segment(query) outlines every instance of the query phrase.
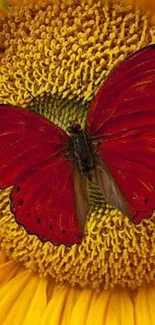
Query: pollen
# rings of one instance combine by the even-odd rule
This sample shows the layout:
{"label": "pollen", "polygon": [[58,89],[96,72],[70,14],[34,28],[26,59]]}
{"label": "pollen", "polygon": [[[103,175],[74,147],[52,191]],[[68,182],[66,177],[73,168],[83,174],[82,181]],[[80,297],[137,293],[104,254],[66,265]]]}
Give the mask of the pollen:
{"label": "pollen", "polygon": [[[81,118],[85,119],[85,107],[93,98],[101,84],[112,69],[130,53],[152,42],[155,34],[151,22],[152,18],[149,13],[145,14],[140,10],[118,4],[104,5],[102,1],[83,0],[73,1],[61,1],[55,0],[53,4],[48,1],[35,4],[12,7],[7,16],[0,20],[0,43],[3,51],[0,51],[0,103],[16,105],[26,107],[31,100],[31,96],[41,95],[46,92],[53,96],[52,106],[62,108],[62,115],[66,121],[75,115],[73,102],[84,101],[86,105],[80,105],[81,113]],[[142,221],[139,225],[135,225],[118,211],[108,205],[104,205],[95,209],[92,205],[87,221],[84,239],[81,244],[70,247],[61,246],[55,246],[49,242],[43,243],[35,235],[29,235],[23,227],[17,224],[15,218],[10,209],[10,193],[12,188],[0,190],[0,245],[10,259],[17,261],[23,266],[39,273],[42,277],[51,276],[57,282],[68,282],[73,286],[77,283],[82,287],[103,288],[108,289],[118,285],[135,288],[146,282],[150,282],[154,278],[155,250],[155,233],[154,216]],[[93,191],[92,196],[98,205],[97,197]],[[44,106],[44,100],[40,106],[41,114]],[[46,117],[50,119],[50,112],[46,112]],[[27,217],[31,215],[26,211]],[[58,102],[55,96],[59,96]],[[17,187],[17,191],[21,189]]]}

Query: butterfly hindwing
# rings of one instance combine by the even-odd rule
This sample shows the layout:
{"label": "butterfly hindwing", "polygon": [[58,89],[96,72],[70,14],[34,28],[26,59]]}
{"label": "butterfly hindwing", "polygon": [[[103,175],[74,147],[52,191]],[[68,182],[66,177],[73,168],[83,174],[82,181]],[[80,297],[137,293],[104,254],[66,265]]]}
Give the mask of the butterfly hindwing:
{"label": "butterfly hindwing", "polygon": [[43,241],[50,241],[57,245],[61,243],[68,245],[81,242],[83,235],[83,229],[81,228],[77,218],[75,197],[74,193],[73,172],[71,162],[67,160],[62,159],[62,157],[54,156],[49,161],[45,161],[37,165],[37,167],[32,168],[20,176],[11,194],[11,205],[13,213],[16,215],[16,219],[19,224],[23,224],[29,234],[35,234]]}
{"label": "butterfly hindwing", "polygon": [[79,222],[83,230],[84,231],[86,220],[89,210],[89,189],[88,180],[81,172],[76,169],[78,168],[74,168],[74,173],[73,171],[74,179],[74,186],[76,201],[77,216],[79,220]]}
{"label": "butterfly hindwing", "polygon": [[93,103],[87,118],[87,132],[98,138],[103,140],[98,152],[101,160],[103,161],[124,197],[130,209],[130,216],[135,223],[139,222],[144,218],[150,217],[155,207],[155,90],[155,46],[151,45],[132,54],[115,68],[105,82],[99,91]]}
{"label": "butterfly hindwing", "polygon": [[102,162],[104,161],[98,161],[98,163],[93,172],[93,181],[97,184],[98,184],[100,189],[103,194],[105,200],[110,206],[110,204],[123,212],[124,214],[125,215],[129,217],[130,215],[130,210],[127,202],[125,198],[118,187],[116,182],[110,173],[108,169],[104,163]]}

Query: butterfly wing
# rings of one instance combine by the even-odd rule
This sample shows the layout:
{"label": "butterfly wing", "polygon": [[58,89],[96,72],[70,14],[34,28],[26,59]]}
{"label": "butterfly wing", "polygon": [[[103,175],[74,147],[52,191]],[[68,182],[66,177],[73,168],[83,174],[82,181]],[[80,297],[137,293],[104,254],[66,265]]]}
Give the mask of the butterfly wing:
{"label": "butterfly wing", "polygon": [[21,108],[2,105],[0,107],[0,188],[13,187],[11,194],[11,208],[18,223],[24,226],[28,233],[37,235],[43,242],[48,240],[56,244],[62,244],[70,245],[82,242],[83,232],[83,228],[80,224],[80,220],[77,217],[74,185],[73,178],[74,178],[71,161],[65,158],[67,144],[69,137],[64,131],[49,121],[39,115]]}
{"label": "butterfly wing", "polygon": [[124,215],[130,217],[130,209],[127,201],[125,197],[121,191],[118,186],[104,162],[100,160],[98,160],[98,162],[96,166],[92,172],[92,179],[94,183],[99,185],[99,187],[103,194],[104,199],[107,203],[113,205],[111,206],[117,207],[117,209],[122,211]]}
{"label": "butterfly wing", "polygon": [[[126,206],[134,223],[138,223],[144,218],[151,216],[155,206],[155,45],[151,45],[134,53],[121,63],[109,76],[99,91],[89,112],[87,120],[87,132],[98,138],[102,138],[102,143],[99,149],[98,153],[101,159],[112,176],[112,180],[121,192],[124,198],[120,199],[122,207]],[[121,204],[117,204],[116,200],[112,200],[111,204],[113,204],[119,209]]]}

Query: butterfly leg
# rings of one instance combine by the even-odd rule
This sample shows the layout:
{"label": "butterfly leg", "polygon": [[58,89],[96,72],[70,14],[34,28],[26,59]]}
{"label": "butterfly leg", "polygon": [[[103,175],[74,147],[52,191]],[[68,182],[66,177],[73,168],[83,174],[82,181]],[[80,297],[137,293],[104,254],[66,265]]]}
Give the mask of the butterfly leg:
{"label": "butterfly leg", "polygon": [[93,145],[93,147],[97,147],[92,149],[94,149],[95,150],[96,152],[102,143],[102,139],[98,139],[97,137],[89,135],[90,134],[87,134],[87,138],[90,145],[94,144]]}
{"label": "butterfly leg", "polygon": [[94,153],[96,153],[101,145],[102,141],[103,140],[99,139],[95,141],[93,141],[94,149]]}
{"label": "butterfly leg", "polygon": [[77,164],[77,157],[76,157],[70,152],[66,152],[65,156],[66,160],[72,160],[74,166],[78,165]]}
{"label": "butterfly leg", "polygon": [[77,158],[74,154],[74,151],[71,144],[70,146],[66,146],[65,149],[66,149],[65,158],[68,160],[72,160],[74,166],[78,165],[77,164]]}

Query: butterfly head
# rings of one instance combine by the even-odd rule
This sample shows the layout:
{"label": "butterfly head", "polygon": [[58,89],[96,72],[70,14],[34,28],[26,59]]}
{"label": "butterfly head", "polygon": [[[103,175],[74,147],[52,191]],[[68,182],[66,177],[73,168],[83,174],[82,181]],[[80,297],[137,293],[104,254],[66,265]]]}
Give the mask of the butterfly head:
{"label": "butterfly head", "polygon": [[71,135],[73,135],[79,133],[81,130],[81,125],[77,123],[70,123],[70,125],[67,130],[69,131],[67,132]]}

